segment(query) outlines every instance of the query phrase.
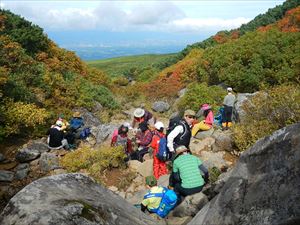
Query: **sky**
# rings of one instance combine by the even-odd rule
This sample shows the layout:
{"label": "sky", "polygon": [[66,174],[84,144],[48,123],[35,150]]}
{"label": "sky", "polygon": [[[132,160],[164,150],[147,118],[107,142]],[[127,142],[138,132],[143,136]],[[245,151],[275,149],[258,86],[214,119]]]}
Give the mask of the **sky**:
{"label": "sky", "polygon": [[206,1],[202,0],[184,1],[180,0],[174,1],[165,0],[155,1],[146,0],[134,1],[118,1],[114,0],[110,1],[68,0],[64,1],[58,0],[47,1],[7,0],[0,0],[1,8],[8,9],[13,12],[42,27],[47,35],[62,47],[91,47],[98,46],[102,47],[135,45],[133,46],[185,45],[200,41],[212,35],[221,30],[230,30],[250,21],[259,14],[265,13],[267,10],[285,2],[281,0],[254,0],[250,1],[246,0],[212,0]]}

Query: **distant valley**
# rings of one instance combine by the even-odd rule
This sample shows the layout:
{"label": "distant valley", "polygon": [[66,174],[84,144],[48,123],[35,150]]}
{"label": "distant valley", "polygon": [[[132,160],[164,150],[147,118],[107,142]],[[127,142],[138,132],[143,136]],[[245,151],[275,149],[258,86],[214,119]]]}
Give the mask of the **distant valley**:
{"label": "distant valley", "polygon": [[180,51],[186,47],[185,45],[173,45],[159,46],[155,46],[151,45],[153,46],[99,46],[93,47],[95,46],[88,46],[68,47],[60,46],[75,52],[82,60],[86,61],[112,58],[124,56],[140,55],[149,54],[162,54],[175,53]]}

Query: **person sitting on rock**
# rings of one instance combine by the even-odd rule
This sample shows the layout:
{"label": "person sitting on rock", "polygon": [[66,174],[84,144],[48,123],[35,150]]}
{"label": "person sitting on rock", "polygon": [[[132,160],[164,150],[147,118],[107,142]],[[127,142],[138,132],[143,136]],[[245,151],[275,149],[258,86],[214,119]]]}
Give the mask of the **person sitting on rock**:
{"label": "person sitting on rock", "polygon": [[198,131],[205,131],[211,129],[214,121],[214,117],[213,113],[209,104],[203,104],[198,112],[197,111],[196,117],[200,117],[202,113],[205,119],[200,122],[193,125],[192,132],[192,137],[195,137]]}
{"label": "person sitting on rock", "polygon": [[68,149],[68,143],[66,139],[64,137],[64,133],[62,129],[61,129],[63,125],[63,122],[58,120],[54,126],[50,126],[52,127],[48,130],[47,135],[49,135],[47,142],[48,142],[48,147],[51,149],[59,149],[64,148]]}
{"label": "person sitting on rock", "polygon": [[[59,114],[57,121],[61,121],[62,123],[61,131],[62,130],[65,132],[66,129],[68,128],[69,124],[67,121],[67,120],[64,119],[64,114]],[[54,124],[53,127],[55,126]]]}
{"label": "person sitting on rock", "polygon": [[150,143],[151,143],[153,136],[152,131],[150,130],[146,121],[145,121],[139,124],[139,132],[135,135],[136,143],[138,146],[137,150],[131,155],[131,159],[136,160],[140,160],[138,161],[143,162],[143,156],[148,153]]}
{"label": "person sitting on rock", "polygon": [[164,188],[160,186],[157,186],[157,181],[155,177],[153,176],[149,176],[147,177],[146,178],[146,184],[148,189],[150,189],[144,197],[143,201],[141,203],[141,210],[142,212],[146,212],[146,210],[151,213],[155,213],[160,204],[161,200],[162,200],[162,196],[160,197],[156,197],[155,194],[161,194],[164,192]]}
{"label": "person sitting on rock", "polygon": [[150,127],[154,127],[155,121],[156,123],[156,118],[148,111],[142,108],[136,108],[134,112],[134,117],[132,123],[132,128],[135,128],[135,126],[141,124],[139,123],[146,122]]}
{"label": "person sitting on rock", "polygon": [[84,122],[82,117],[81,116],[80,112],[75,112],[73,115],[72,120],[71,118],[69,125],[70,123],[70,129],[73,134],[74,134],[75,138],[79,139],[80,138],[80,134],[81,132],[84,128]]}
{"label": "person sitting on rock", "polygon": [[[208,182],[209,176],[208,171],[203,165],[199,158],[191,154],[190,150],[183,145],[177,147],[175,159],[174,158],[172,172],[170,176],[169,182],[169,186],[172,187],[178,196],[183,196],[183,197],[197,193],[201,191],[205,183]],[[203,173],[204,179],[201,174],[201,173]]]}
{"label": "person sitting on rock", "polygon": [[123,125],[121,125],[118,130],[118,131],[117,135],[113,136],[112,140],[111,141],[111,146],[122,146],[124,147],[124,151],[126,155],[130,155],[132,152],[132,143],[130,139],[129,140],[127,133],[128,135],[128,127]]}
{"label": "person sitting on rock", "polygon": [[155,123],[155,129],[153,132],[153,136],[152,141],[150,145],[153,150],[153,174],[156,179],[160,179],[158,178],[163,175],[168,174],[168,170],[166,164],[166,162],[160,160],[157,156],[157,154],[159,150],[159,144],[161,139],[164,138],[165,138],[165,134],[163,133],[164,129],[164,124],[161,122],[159,121]]}

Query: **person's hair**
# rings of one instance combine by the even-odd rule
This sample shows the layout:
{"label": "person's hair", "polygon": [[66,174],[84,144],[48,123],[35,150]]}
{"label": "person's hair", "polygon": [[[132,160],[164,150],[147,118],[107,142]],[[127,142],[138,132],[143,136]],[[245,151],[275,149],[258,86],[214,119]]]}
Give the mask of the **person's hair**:
{"label": "person's hair", "polygon": [[139,129],[143,132],[145,132],[148,128],[148,123],[145,121],[141,122],[139,125]]}
{"label": "person's hair", "polygon": [[124,126],[125,125],[121,125],[118,130],[118,134],[126,134],[128,131],[128,127]]}
{"label": "person's hair", "polygon": [[203,112],[204,117],[208,117],[207,116],[211,110],[212,109],[208,109],[204,111]]}

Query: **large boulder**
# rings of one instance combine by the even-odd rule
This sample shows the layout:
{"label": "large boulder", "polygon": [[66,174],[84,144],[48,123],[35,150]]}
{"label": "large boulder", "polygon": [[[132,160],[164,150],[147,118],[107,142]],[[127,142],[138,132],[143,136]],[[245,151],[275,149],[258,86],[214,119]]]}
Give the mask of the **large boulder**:
{"label": "large boulder", "polygon": [[239,120],[242,121],[245,115],[245,113],[243,109],[242,108],[243,104],[251,102],[251,98],[257,94],[259,92],[254,92],[256,93],[241,93],[237,94],[236,98],[236,102],[234,106],[234,111],[235,111],[237,115]]}
{"label": "large boulder", "polygon": [[99,119],[92,113],[86,109],[84,108],[78,108],[73,110],[74,112],[76,111],[80,112],[82,117],[84,121],[84,126],[86,127],[99,126],[101,123]]}
{"label": "large boulder", "polygon": [[170,105],[166,102],[162,101],[157,101],[153,103],[152,108],[155,112],[158,112],[162,113],[168,111],[170,109]]}
{"label": "large boulder", "polygon": [[300,122],[291,126],[276,131],[272,135],[259,140],[254,146],[242,153],[237,165],[233,169],[230,176],[218,195],[203,208],[188,225],[197,224],[224,224],[250,224],[254,225],[273,224],[300,224],[300,131]]}
{"label": "large boulder", "polygon": [[12,198],[4,209],[0,216],[0,224],[7,225],[13,224],[17,225],[30,224],[37,224],[42,225],[47,224],[74,225],[89,225],[104,224],[108,225],[112,224],[158,224],[148,216],[128,203],[119,196],[108,190],[96,183],[90,178],[82,174],[63,174],[47,177],[45,177],[33,182],[20,191]]}
{"label": "large boulder", "polygon": [[96,144],[98,145],[104,142],[109,137],[110,137],[114,130],[118,128],[116,125],[107,124],[102,124],[96,127],[92,127],[91,130],[92,136],[93,134],[96,139]]}
{"label": "large boulder", "polygon": [[206,195],[201,192],[185,197],[179,205],[172,211],[171,215],[175,217],[182,217],[191,216],[195,216],[199,211],[208,201],[208,199]]}

